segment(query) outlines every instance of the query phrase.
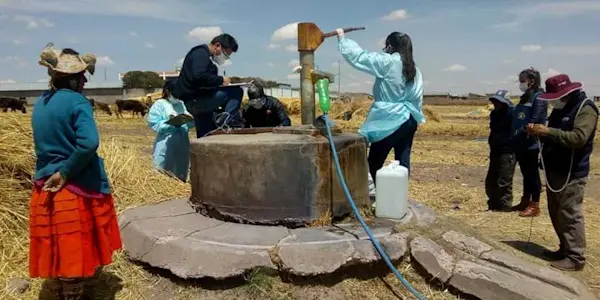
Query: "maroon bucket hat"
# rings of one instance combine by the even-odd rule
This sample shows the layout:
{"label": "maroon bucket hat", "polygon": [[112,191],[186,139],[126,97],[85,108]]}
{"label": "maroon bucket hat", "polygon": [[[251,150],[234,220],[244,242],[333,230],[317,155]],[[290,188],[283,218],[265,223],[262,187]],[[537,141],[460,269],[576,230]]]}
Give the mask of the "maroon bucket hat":
{"label": "maroon bucket hat", "polygon": [[583,84],[579,82],[571,82],[569,76],[565,74],[561,74],[548,78],[545,82],[546,92],[537,97],[539,99],[547,101],[551,101],[558,100],[567,95],[575,91],[582,89]]}

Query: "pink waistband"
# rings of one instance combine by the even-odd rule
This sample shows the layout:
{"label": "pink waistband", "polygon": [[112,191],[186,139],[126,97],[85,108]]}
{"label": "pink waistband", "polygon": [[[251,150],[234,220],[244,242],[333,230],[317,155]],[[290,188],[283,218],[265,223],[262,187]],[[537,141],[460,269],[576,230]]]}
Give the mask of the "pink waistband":
{"label": "pink waistband", "polygon": [[[67,183],[64,187],[65,188],[71,192],[76,194],[80,196],[88,198],[101,199],[105,197],[105,195],[99,192],[94,192],[88,191],[76,185],[71,183]],[[35,186],[39,188],[43,187],[46,178],[35,181]]]}

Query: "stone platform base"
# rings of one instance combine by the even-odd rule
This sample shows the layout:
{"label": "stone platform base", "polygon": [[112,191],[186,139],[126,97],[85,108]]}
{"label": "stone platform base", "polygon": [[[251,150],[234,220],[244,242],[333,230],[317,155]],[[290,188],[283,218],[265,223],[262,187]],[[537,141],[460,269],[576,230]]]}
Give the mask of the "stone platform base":
{"label": "stone platform base", "polygon": [[[341,224],[327,227],[291,229],[279,226],[264,226],[230,223],[205,217],[195,212],[187,201],[183,199],[163,202],[155,205],[129,209],[121,215],[119,220],[124,247],[130,258],[167,270],[182,278],[207,278],[223,279],[238,276],[256,268],[271,269],[279,272],[301,276],[313,276],[333,273],[341,268],[358,265],[371,265],[382,260],[361,227],[355,224]],[[377,219],[369,225],[392,260],[397,262],[410,254],[412,263],[421,268],[444,285],[480,299],[533,299],[537,300],[596,299],[585,284],[558,271],[527,261],[497,249],[481,240],[454,230],[444,223],[444,217],[436,218],[434,211],[424,205],[411,202],[409,214],[399,221]],[[404,232],[398,230],[400,224],[410,225],[411,230]]]}
{"label": "stone platform base", "polygon": [[[301,276],[310,276],[333,273],[340,268],[358,264],[369,264],[381,260],[361,226],[354,224],[344,224],[326,227],[289,229],[281,226],[263,226],[224,222],[206,217],[195,212],[187,201],[183,199],[163,202],[155,205],[129,209],[120,216],[119,220],[124,248],[132,259],[141,261],[156,267],[167,269],[181,278],[202,278],[207,277],[220,279],[242,275],[246,271],[256,268],[269,268]],[[435,221],[434,211],[426,207],[412,204],[410,213],[401,221],[379,220],[369,225],[391,258],[397,260],[403,257],[407,250],[407,233],[393,233],[393,228],[399,223],[415,222],[424,225]]]}

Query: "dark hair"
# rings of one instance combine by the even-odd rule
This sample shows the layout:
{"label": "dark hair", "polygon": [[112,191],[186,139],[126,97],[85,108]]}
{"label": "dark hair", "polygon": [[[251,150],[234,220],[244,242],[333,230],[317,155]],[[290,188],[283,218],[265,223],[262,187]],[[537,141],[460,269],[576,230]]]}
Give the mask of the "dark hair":
{"label": "dark hair", "polygon": [[388,53],[399,53],[401,57],[403,65],[403,69],[402,71],[406,81],[411,83],[416,75],[416,67],[413,59],[413,55],[412,42],[410,38],[407,34],[398,32],[393,32],[385,39],[385,45]]}
{"label": "dark hair", "polygon": [[79,88],[80,82],[84,76],[84,72],[74,74],[70,74],[56,78],[52,82],[55,89],[56,90],[63,89],[67,89],[75,91]]}
{"label": "dark hair", "polygon": [[173,90],[175,85],[175,81],[172,79],[168,79],[170,80],[166,80],[163,85],[162,94],[163,98],[166,98],[167,93],[171,93]]}
{"label": "dark hair", "polygon": [[255,99],[264,97],[265,95],[263,87],[259,84],[258,83],[254,83],[250,85],[247,90],[247,94],[249,99]]}
{"label": "dark hair", "polygon": [[215,37],[214,37],[211,43],[213,45],[217,43],[219,43],[223,48],[232,50],[233,52],[237,52],[239,47],[237,42],[234,37],[228,34],[224,33],[220,35]]}
{"label": "dark hair", "polygon": [[541,77],[540,72],[532,67],[531,68],[521,71],[519,75],[519,81],[521,78],[525,78],[528,80],[533,80],[533,86],[530,87],[530,89],[539,89],[541,85]]}

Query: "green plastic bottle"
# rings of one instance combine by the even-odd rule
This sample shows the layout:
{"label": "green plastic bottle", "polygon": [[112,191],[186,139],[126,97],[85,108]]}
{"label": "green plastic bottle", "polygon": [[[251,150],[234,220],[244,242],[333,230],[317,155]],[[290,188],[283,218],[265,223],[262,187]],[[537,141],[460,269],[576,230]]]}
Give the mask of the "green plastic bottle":
{"label": "green plastic bottle", "polygon": [[323,79],[319,79],[316,84],[318,96],[319,98],[319,105],[321,109],[321,111],[325,114],[329,113],[331,106],[331,102],[329,92],[329,80],[325,78]]}

